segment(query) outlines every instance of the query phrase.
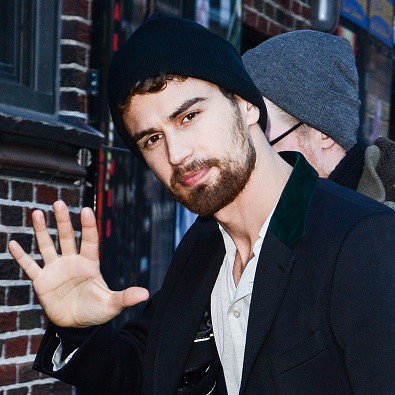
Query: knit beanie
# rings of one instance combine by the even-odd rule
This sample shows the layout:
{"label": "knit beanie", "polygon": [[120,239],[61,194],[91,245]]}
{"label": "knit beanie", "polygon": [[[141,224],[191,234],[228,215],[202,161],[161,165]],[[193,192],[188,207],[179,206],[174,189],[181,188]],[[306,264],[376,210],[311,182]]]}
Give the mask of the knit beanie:
{"label": "knit beanie", "polygon": [[290,115],[310,126],[329,136],[347,151],[356,143],[356,136],[359,125],[359,115],[360,101],[358,95],[358,76],[351,46],[347,39],[321,32],[310,30],[298,30],[275,36],[247,51],[243,56],[244,65],[263,96],[267,98]]}
{"label": "knit beanie", "polygon": [[125,102],[133,86],[138,82],[142,82],[149,78],[156,77],[163,73],[191,77],[207,81],[236,94],[247,101],[257,106],[260,111],[259,123],[265,132],[267,116],[266,108],[262,96],[245,69],[240,55],[236,49],[231,43],[198,24],[192,21],[172,16],[165,16],[154,14],[134,32],[126,42],[115,54],[111,62],[108,80],[108,96],[110,109],[114,124],[120,136],[128,148],[142,159],[140,151],[126,130],[123,121],[120,108]]}

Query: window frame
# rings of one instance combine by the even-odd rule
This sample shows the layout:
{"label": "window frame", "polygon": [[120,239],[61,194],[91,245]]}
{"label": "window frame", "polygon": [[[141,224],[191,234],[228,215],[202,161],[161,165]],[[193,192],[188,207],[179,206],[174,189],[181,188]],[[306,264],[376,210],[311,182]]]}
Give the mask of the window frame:
{"label": "window frame", "polygon": [[[57,87],[59,42],[58,38],[59,10],[59,0],[2,0],[3,7],[7,7],[7,26],[0,37],[0,43],[3,47],[3,57],[0,61],[0,102],[11,106],[24,108],[39,112],[50,114],[55,114],[57,109]],[[9,60],[8,64],[3,61]]]}

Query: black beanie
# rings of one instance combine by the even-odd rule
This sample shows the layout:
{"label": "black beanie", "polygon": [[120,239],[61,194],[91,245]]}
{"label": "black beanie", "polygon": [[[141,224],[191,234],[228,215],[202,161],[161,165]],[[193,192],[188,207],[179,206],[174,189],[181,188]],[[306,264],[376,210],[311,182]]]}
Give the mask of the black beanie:
{"label": "black beanie", "polygon": [[156,77],[163,73],[191,77],[207,81],[232,92],[258,107],[260,111],[259,123],[264,131],[266,127],[267,113],[263,98],[245,69],[240,55],[232,44],[195,22],[177,17],[154,14],[134,32],[121,48],[115,53],[110,66],[108,84],[108,96],[110,109],[114,124],[121,138],[130,150],[142,158],[140,151],[126,130],[123,121],[120,108],[124,104],[132,89],[137,82],[142,82],[149,78]]}

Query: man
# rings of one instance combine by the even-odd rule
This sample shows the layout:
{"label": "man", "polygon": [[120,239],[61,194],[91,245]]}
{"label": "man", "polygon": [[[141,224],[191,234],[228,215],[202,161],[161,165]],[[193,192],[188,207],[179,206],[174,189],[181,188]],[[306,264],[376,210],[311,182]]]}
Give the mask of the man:
{"label": "man", "polygon": [[152,17],[137,30],[113,58],[109,76],[109,103],[117,130],[133,152],[148,164],[156,175],[178,200],[200,215],[181,242],[175,253],[161,290],[151,298],[140,320],[126,323],[120,332],[114,331],[111,321],[122,309],[146,299],[145,289],[131,288],[116,293],[108,289],[99,271],[97,231],[93,212],[85,207],[81,212],[82,234],[81,248],[78,255],[66,206],[61,201],[54,204],[62,255],[58,257],[40,211],[32,213],[36,235],[45,264],[43,269],[13,241],[9,249],[31,279],[40,301],[51,322],[43,339],[34,368],[74,385],[84,394],[222,394],[301,394],[389,394],[395,392],[394,301],[394,237],[395,213],[370,199],[318,177],[313,169],[299,153],[283,154],[285,160],[270,147],[262,130],[266,123],[266,110],[261,96],[243,67],[240,56],[231,44],[195,23],[172,17]]}
{"label": "man", "polygon": [[[368,147],[363,143],[356,140],[359,123],[360,102],[358,92],[358,76],[353,53],[350,44],[346,39],[329,34],[311,30],[299,30],[278,35],[271,38],[243,54],[243,61],[247,70],[263,96],[268,110],[268,127],[266,131],[267,136],[277,151],[295,150],[301,152],[321,176],[358,191],[395,209],[395,143],[388,139],[381,137],[372,145]],[[289,135],[283,132],[296,125]]]}

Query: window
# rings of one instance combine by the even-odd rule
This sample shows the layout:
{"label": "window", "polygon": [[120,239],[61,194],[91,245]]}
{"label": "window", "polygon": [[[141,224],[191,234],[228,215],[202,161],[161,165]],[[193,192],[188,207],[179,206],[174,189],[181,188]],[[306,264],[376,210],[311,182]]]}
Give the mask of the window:
{"label": "window", "polygon": [[56,108],[55,86],[57,67],[57,53],[58,41],[57,37],[58,1],[50,0],[1,0],[0,7],[0,103],[47,113],[54,113]]}

